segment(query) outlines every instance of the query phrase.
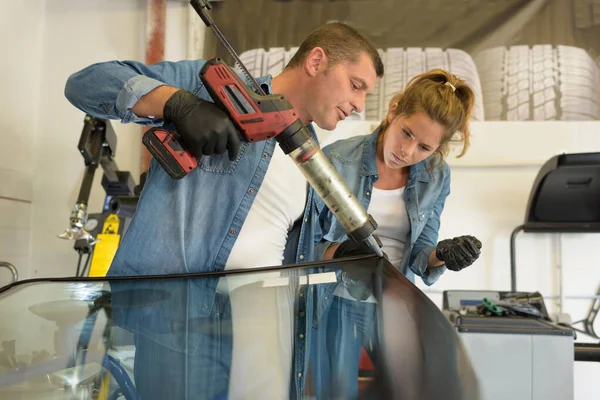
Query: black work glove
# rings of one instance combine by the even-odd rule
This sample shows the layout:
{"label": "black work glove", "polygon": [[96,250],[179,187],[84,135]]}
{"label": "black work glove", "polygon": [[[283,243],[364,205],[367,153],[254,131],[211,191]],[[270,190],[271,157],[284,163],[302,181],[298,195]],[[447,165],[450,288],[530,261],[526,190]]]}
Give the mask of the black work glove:
{"label": "black work glove", "polygon": [[[365,301],[372,293],[371,271],[363,270],[365,271],[356,270],[352,269],[350,272],[346,271],[342,271],[342,281],[349,294],[355,299],[359,301]],[[375,254],[365,241],[357,243],[350,239],[347,239],[335,250],[333,258],[340,258],[352,256],[369,255]],[[379,238],[375,234],[373,235],[380,248],[382,244]]]}
{"label": "black work glove", "polygon": [[[353,241],[352,239],[347,239],[346,241],[342,242],[338,248],[334,252],[333,258],[340,258],[352,256],[368,255],[375,254],[371,248],[367,245],[366,241],[362,241],[358,243]],[[376,235],[372,235],[381,249],[382,243]]]}
{"label": "black work glove", "polygon": [[240,141],[236,128],[226,113],[213,103],[201,99],[191,92],[181,89],[173,94],[166,102],[163,111],[164,119],[174,124],[178,133],[181,137],[183,147],[198,159],[203,155],[223,154],[227,149],[230,161],[235,160],[239,151]]}
{"label": "black work glove", "polygon": [[471,265],[480,255],[482,244],[477,238],[467,235],[444,240],[438,243],[436,250],[436,256],[439,260],[444,261],[447,268],[453,271],[459,271]]}

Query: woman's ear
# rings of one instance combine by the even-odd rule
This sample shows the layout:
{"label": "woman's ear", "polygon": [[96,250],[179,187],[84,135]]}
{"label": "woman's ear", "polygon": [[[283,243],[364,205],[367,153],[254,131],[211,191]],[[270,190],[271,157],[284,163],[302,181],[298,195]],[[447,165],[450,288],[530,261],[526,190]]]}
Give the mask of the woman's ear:
{"label": "woman's ear", "polygon": [[388,124],[391,124],[393,120],[396,116],[396,110],[398,106],[397,102],[396,104],[392,104],[389,109],[386,117]]}

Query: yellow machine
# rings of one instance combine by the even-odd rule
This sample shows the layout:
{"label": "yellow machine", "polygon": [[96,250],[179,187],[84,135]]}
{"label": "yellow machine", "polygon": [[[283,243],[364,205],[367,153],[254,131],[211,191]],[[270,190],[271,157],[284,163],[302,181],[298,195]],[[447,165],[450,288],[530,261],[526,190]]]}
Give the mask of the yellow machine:
{"label": "yellow machine", "polygon": [[[75,241],[74,248],[80,255],[75,276],[83,276],[100,277],[105,276],[115,255],[121,239],[134,213],[145,175],[142,176],[141,184],[136,186],[129,171],[119,171],[114,159],[116,148],[116,135],[109,121],[87,115],[84,119],[84,127],[79,141],[78,148],[84,159],[86,168],[77,201],[70,215],[70,226],[58,238]],[[102,185],[106,193],[103,209],[100,213],[88,214],[88,203],[95,172],[99,164],[103,169]],[[83,256],[87,256],[85,261],[82,265]]]}
{"label": "yellow machine", "polygon": [[[116,214],[111,213],[106,216],[103,223],[97,227],[101,228],[95,236],[96,240],[91,251],[91,262],[89,266],[89,272],[87,275],[91,277],[101,277],[106,275],[118,248],[121,236],[120,230],[121,222],[121,218]],[[86,264],[80,274],[85,273]],[[89,224],[90,219],[87,220]]]}

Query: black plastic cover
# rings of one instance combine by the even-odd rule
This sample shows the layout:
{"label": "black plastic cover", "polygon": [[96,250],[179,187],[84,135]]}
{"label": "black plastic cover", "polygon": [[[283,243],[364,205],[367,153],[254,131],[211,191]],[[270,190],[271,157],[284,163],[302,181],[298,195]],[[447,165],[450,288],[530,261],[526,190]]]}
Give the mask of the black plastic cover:
{"label": "black plastic cover", "polygon": [[524,231],[565,232],[600,232],[600,153],[578,153],[574,154],[564,154],[555,156],[546,162],[538,173],[531,192],[527,208],[524,227]]}

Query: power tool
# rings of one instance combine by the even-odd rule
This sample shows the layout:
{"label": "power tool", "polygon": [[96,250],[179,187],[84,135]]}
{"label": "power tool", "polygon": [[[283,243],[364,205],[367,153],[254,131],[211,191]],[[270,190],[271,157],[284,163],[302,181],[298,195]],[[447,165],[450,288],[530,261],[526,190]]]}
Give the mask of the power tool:
{"label": "power tool", "polygon": [[[210,9],[210,4],[205,0],[191,0],[190,3],[203,21],[215,34],[244,74],[253,88],[249,87],[239,75],[219,58],[214,58],[207,61],[199,73],[200,78],[216,105],[226,112],[246,142],[254,142],[275,138],[285,154],[291,157],[314,189],[344,228],[349,238],[357,242],[365,241],[380,258],[384,254],[371,233],[377,228],[377,222],[368,214],[312,138],[312,134],[299,118],[298,114],[284,96],[277,94],[267,95],[247,69],[206,11]],[[143,135],[143,142],[153,156],[173,179],[182,179],[197,167],[197,160],[178,142],[178,134],[163,128],[152,128]]]}

